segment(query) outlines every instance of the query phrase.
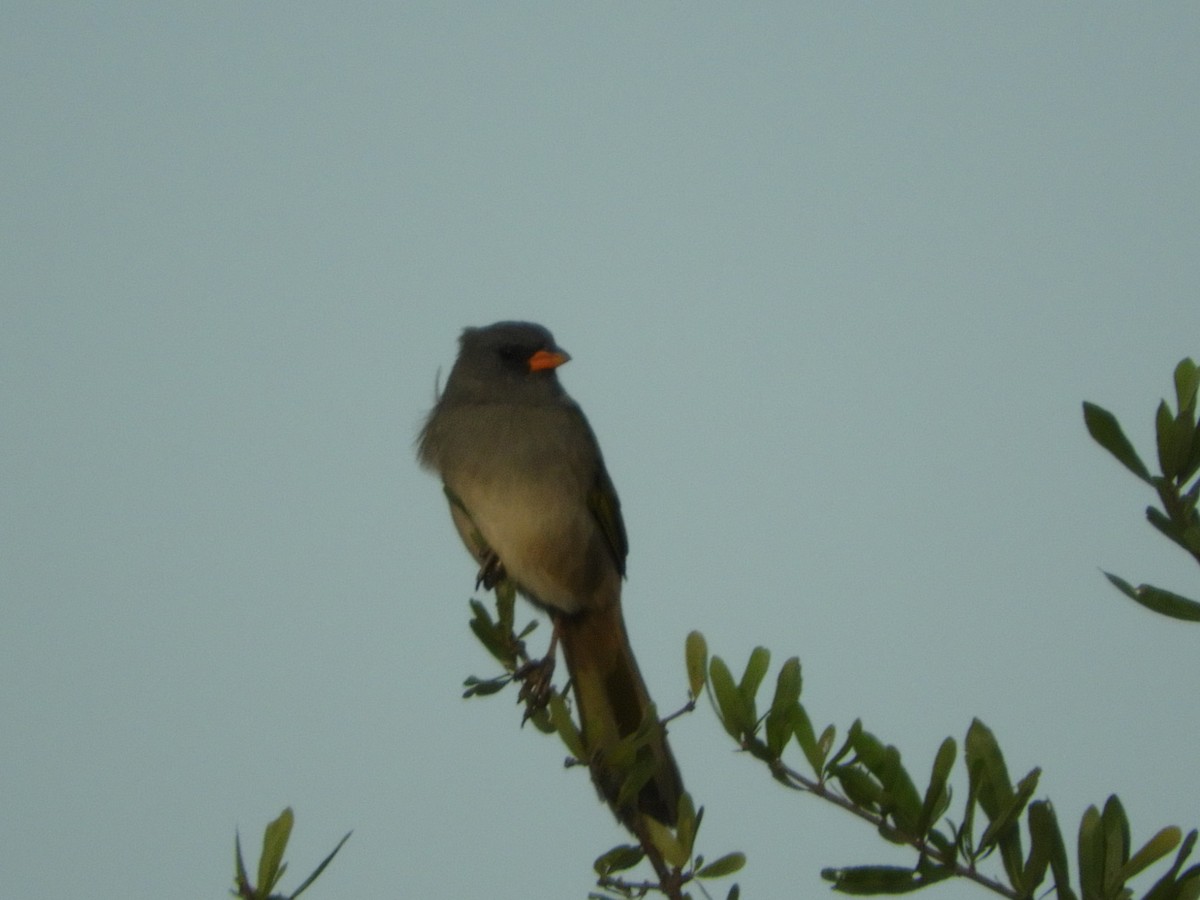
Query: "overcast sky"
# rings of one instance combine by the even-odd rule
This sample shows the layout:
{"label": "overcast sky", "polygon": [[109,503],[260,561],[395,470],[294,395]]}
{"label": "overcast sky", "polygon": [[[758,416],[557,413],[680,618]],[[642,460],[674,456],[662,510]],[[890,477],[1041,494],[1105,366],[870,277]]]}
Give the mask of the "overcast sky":
{"label": "overcast sky", "polygon": [[[1084,398],[1113,409],[1149,462],[1154,407],[1181,356],[1200,358],[1200,14],[1194,4],[505,4],[111,3],[5,3],[0,16],[0,719],[0,876],[10,897],[221,898],[231,883],[235,827],[256,858],[262,826],[289,803],[298,814],[288,890],[351,828],[351,839],[310,897],[585,897],[592,858],[625,838],[557,741],[520,727],[514,697],[461,701],[462,678],[494,671],[466,626],[475,569],[455,537],[437,481],[416,467],[411,445],[463,326],[521,317],[545,323],[574,358],[560,376],[590,417],[622,499],[631,545],[625,600],[632,640],[661,711],[685,702],[684,636],[698,628],[737,671],[756,643],[803,661],[809,715],[844,731],[854,718],[899,748],[922,784],[939,741],[980,717],[995,729],[1015,778],[1038,765],[1071,848],[1083,808],[1119,792],[1139,841],[1165,824],[1198,827],[1200,627],[1158,618],[1113,591],[1100,568],[1197,597],[1197,567],[1141,520],[1151,494],[1088,439],[1080,418]],[[819,896],[821,866],[912,860],[842,813],[780,787],[731,745],[705,704],[670,730],[687,786],[706,811],[700,851],[747,850],[743,897]],[[958,883],[937,897],[984,896]]]}

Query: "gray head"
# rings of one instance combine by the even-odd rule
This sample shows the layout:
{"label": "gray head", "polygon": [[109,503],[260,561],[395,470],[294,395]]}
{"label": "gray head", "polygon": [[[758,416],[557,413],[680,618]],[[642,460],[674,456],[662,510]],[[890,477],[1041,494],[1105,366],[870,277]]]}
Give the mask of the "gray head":
{"label": "gray head", "polygon": [[491,399],[543,399],[562,396],[562,391],[555,370],[570,358],[555,342],[550,332],[542,326],[533,323],[506,321],[479,328],[465,328],[461,336],[459,354],[448,378],[442,400],[467,402]]}

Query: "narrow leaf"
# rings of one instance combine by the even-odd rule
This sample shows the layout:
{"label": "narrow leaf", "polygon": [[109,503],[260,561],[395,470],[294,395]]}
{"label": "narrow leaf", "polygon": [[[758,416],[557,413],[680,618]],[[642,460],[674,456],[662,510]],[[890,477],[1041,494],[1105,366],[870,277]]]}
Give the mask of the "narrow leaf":
{"label": "narrow leaf", "polygon": [[1126,861],[1122,869],[1120,878],[1123,882],[1133,877],[1172,851],[1179,845],[1182,835],[1181,830],[1176,826],[1169,826],[1162,829]]}
{"label": "narrow leaf", "polygon": [[751,653],[739,685],[739,691],[743,697],[743,701],[750,711],[750,719],[757,720],[756,705],[756,695],[770,663],[770,653],[765,647],[757,646]]}
{"label": "narrow leaf", "polygon": [[949,802],[947,785],[957,752],[956,743],[953,738],[947,737],[942,743],[936,755],[932,768],[930,782],[926,791],[918,825],[920,835],[924,836],[932,825],[947,807]]}
{"label": "narrow leaf", "polygon": [[1176,437],[1175,420],[1165,401],[1161,401],[1156,411],[1156,432],[1158,459],[1163,476],[1168,479],[1172,479],[1177,475],[1186,459],[1187,452],[1190,448],[1190,431],[1188,436],[1188,446],[1181,445]]}
{"label": "narrow leaf", "polygon": [[1200,370],[1190,358],[1184,358],[1177,365],[1174,371],[1174,380],[1177,402],[1177,407],[1181,412],[1189,410],[1196,411],[1197,392],[1200,388]]}
{"label": "narrow leaf", "polygon": [[698,697],[706,682],[708,663],[708,653],[705,637],[698,631],[691,631],[686,638],[685,649],[685,655],[689,684],[689,689],[693,698]]}
{"label": "narrow leaf", "polygon": [[289,900],[294,900],[310,886],[320,875],[330,863],[350,837],[353,832],[348,832],[327,856],[318,866],[291,895]]}
{"label": "narrow leaf", "polygon": [[1105,576],[1119,590],[1134,601],[1155,612],[1177,619],[1188,621],[1200,621],[1200,603],[1168,591],[1145,584],[1134,587],[1128,582],[1106,571]]}
{"label": "narrow leaf", "polygon": [[283,868],[282,861],[294,822],[293,812],[289,806],[282,812],[278,818],[267,825],[264,831],[263,846],[259,862],[257,890],[265,896],[270,893],[281,876]]}
{"label": "narrow leaf", "polygon": [[792,722],[794,733],[804,755],[815,775],[820,777],[824,766],[824,755],[816,739],[812,725],[807,713],[801,704],[797,703],[792,714]]}
{"label": "narrow leaf", "polygon": [[1101,407],[1085,401],[1082,406],[1086,426],[1093,439],[1108,451],[1131,472],[1147,483],[1151,483],[1151,475],[1124,434],[1115,416]]}
{"label": "narrow leaf", "polygon": [[1082,900],[1098,900],[1102,897],[1104,866],[1104,851],[1105,847],[1101,816],[1095,806],[1089,806],[1081,819],[1078,840],[1078,861],[1080,872],[1079,878],[1082,895]]}
{"label": "narrow leaf", "polygon": [[1110,795],[1101,814],[1104,844],[1104,865],[1103,888],[1106,896],[1115,896],[1122,884],[1120,873],[1129,856],[1130,844],[1130,830],[1128,820],[1122,805],[1116,795]]}
{"label": "narrow leaf", "polygon": [[738,689],[727,666],[721,658],[713,656],[709,666],[709,685],[716,699],[723,725],[728,733],[741,743],[742,736],[752,734],[754,726],[754,720],[749,709],[745,707],[742,695]]}

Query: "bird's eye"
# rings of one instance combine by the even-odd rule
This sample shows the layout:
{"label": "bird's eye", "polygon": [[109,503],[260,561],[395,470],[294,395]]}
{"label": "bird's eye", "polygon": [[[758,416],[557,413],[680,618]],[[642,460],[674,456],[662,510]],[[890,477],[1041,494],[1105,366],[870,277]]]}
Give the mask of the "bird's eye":
{"label": "bird's eye", "polygon": [[516,345],[502,345],[498,350],[499,356],[506,361],[515,362],[523,362],[529,358],[530,354],[528,350]]}

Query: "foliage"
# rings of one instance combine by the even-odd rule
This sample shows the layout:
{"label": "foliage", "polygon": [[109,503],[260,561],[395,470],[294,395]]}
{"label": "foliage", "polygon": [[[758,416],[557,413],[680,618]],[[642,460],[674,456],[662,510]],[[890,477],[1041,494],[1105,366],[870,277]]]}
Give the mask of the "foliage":
{"label": "foliage", "polygon": [[[1165,399],[1159,403],[1155,420],[1160,475],[1151,475],[1123,431],[1116,417],[1105,409],[1089,402],[1083,402],[1084,421],[1092,437],[1132,473],[1156,491],[1163,508],[1147,507],[1146,516],[1150,524],[1200,563],[1200,515],[1196,508],[1200,492],[1200,427],[1197,423],[1197,395],[1200,388],[1200,370],[1190,358],[1184,358],[1174,369],[1176,410],[1173,414]],[[1110,572],[1104,572],[1109,581],[1129,598],[1160,614],[1189,621],[1200,621],[1200,603],[1169,591],[1146,584],[1135,586]]]}
{"label": "foliage", "polygon": [[[739,680],[720,657],[709,658],[705,637],[694,631],[687,639],[687,668],[693,692],[704,689],[724,729],[742,750],[765,764],[773,777],[787,787],[822,798],[872,824],[888,842],[911,847],[918,855],[912,867],[877,865],[826,869],[821,874],[836,890],[850,894],[896,894],[909,892],[955,877],[968,879],[1007,898],[1032,898],[1049,877],[1059,900],[1125,900],[1133,895],[1126,882],[1179,847],[1174,863],[1144,896],[1145,900],[1196,900],[1200,895],[1200,864],[1181,870],[1198,837],[1195,829],[1181,842],[1181,830],[1173,825],[1161,829],[1133,853],[1129,825],[1119,798],[1110,795],[1101,811],[1089,806],[1080,824],[1077,842],[1078,892],[1071,886],[1066,846],[1051,803],[1033,799],[1041,771],[1035,768],[1013,785],[996,737],[978,718],[968,728],[962,749],[968,789],[958,819],[943,819],[954,798],[949,779],[958,753],[955,740],[947,736],[937,751],[927,785],[922,791],[902,763],[901,752],[864,729],[856,719],[839,746],[833,724],[817,731],[800,699],[802,683],[800,661],[793,656],[780,667],[770,703],[760,715],[759,691],[770,665],[770,652],[760,646],[751,653]],[[794,745],[810,775],[784,762],[784,754]],[[983,864],[991,858],[994,874],[984,873]]]}
{"label": "foliage", "polygon": [[272,891],[281,879],[288,867],[283,858],[294,822],[294,816],[290,807],[285,809],[277,819],[269,823],[264,831],[263,844],[257,871],[257,887],[251,883],[246,870],[240,845],[240,835],[235,837],[235,887],[230,893],[242,900],[293,900],[301,895],[321,874],[349,838],[351,833],[347,833],[327,856],[293,893],[286,895],[273,895]]}
{"label": "foliage", "polygon": [[[605,851],[593,862],[599,890],[588,895],[596,900],[642,897],[654,892],[678,900],[685,898],[684,887],[694,881],[726,877],[741,869],[746,859],[741,852],[727,853],[709,863],[693,849],[704,810],[695,808],[690,794],[684,793],[680,800],[677,823],[674,830],[645,815],[625,824],[638,844],[622,844]],[[504,674],[491,678],[467,677],[463,697],[490,696],[517,682],[520,686],[518,699],[526,704],[523,721],[531,721],[539,731],[557,735],[569,753],[568,765],[586,767],[590,754],[572,714],[570,700],[564,689],[541,683],[548,661],[530,659],[523,640],[535,629],[535,621],[515,632],[515,589],[504,579],[495,586],[496,614],[494,618],[482,601],[472,600],[471,630],[504,670]],[[620,794],[633,797],[651,773],[636,765],[638,747],[650,738],[645,726],[624,739],[607,757],[606,764],[620,768],[625,781]],[[645,861],[652,866],[657,880],[627,878],[626,873]],[[694,699],[664,722],[694,708]],[[740,892],[736,883],[727,894],[728,900],[736,900]]]}

